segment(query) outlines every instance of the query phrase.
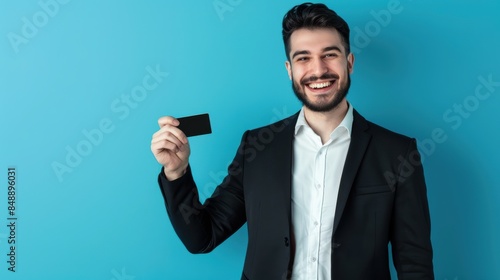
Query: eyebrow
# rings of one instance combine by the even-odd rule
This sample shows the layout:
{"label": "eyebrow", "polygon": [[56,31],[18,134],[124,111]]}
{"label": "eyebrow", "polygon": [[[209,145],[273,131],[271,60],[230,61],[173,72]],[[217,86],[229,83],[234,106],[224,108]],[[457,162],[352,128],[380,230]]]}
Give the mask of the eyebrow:
{"label": "eyebrow", "polygon": [[293,54],[292,58],[293,60],[296,56],[301,55],[310,54],[310,52],[305,50],[301,51],[297,51]]}
{"label": "eyebrow", "polygon": [[[323,49],[322,52],[326,52],[334,50],[334,51],[338,51],[338,52],[342,53],[342,50],[337,46],[330,46]],[[310,54],[310,51],[304,50],[300,51],[297,51],[293,54],[292,59],[299,55],[305,55]]]}
{"label": "eyebrow", "polygon": [[334,50],[339,52],[342,53],[342,50],[337,46],[329,46],[331,47],[327,47],[323,49],[323,52],[331,51]]}

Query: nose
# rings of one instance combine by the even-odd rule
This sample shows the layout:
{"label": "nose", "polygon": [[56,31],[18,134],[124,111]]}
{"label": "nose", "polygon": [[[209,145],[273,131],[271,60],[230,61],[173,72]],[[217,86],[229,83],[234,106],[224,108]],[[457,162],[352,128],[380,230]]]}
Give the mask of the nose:
{"label": "nose", "polygon": [[320,77],[324,74],[328,72],[328,67],[324,60],[317,58],[319,59],[315,59],[311,65],[311,74],[315,75],[316,77]]}

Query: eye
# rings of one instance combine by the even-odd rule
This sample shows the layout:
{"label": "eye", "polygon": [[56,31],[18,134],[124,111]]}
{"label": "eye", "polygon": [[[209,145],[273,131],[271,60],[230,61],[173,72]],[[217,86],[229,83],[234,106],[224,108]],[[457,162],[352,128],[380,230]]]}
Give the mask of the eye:
{"label": "eye", "polygon": [[298,57],[297,60],[299,62],[303,62],[309,60],[309,58],[307,57]]}
{"label": "eye", "polygon": [[328,53],[330,54],[325,54],[325,58],[334,58],[338,57],[337,53]]}

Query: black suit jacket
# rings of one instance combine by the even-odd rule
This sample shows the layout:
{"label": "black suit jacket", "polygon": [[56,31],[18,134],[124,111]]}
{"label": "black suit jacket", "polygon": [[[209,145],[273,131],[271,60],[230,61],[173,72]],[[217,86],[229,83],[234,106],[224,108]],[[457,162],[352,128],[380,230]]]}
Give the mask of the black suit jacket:
{"label": "black suit jacket", "polygon": [[[391,241],[394,264],[397,270],[399,279],[433,279],[432,251],[430,239],[430,221],[424,176],[415,140],[395,133],[367,121],[354,110],[354,116],[350,144],[340,184],[333,229],[331,265],[333,280],[379,280],[390,279],[389,267],[388,244]],[[211,197],[201,205],[189,166],[185,176],[173,181],[168,181],[161,171],[159,178],[159,183],[171,221],[176,232],[189,251],[193,253],[208,253],[235,232],[247,221],[248,231],[248,245],[242,279],[261,280],[287,279],[290,275],[294,256],[294,239],[291,224],[291,193],[294,129],[298,113],[288,118],[268,126],[245,132],[236,156],[228,169],[228,174]]]}

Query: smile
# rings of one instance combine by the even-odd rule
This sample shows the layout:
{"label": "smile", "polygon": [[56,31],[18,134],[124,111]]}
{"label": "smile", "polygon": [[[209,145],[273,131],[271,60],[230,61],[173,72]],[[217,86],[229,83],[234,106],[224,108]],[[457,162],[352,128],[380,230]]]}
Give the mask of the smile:
{"label": "smile", "polygon": [[311,89],[316,90],[328,88],[332,86],[335,82],[335,80],[332,81],[318,82],[307,84],[306,86],[310,88]]}
{"label": "smile", "polygon": [[332,82],[324,82],[322,83],[314,83],[307,85],[310,87],[314,89],[320,89],[325,88],[333,84]]}

